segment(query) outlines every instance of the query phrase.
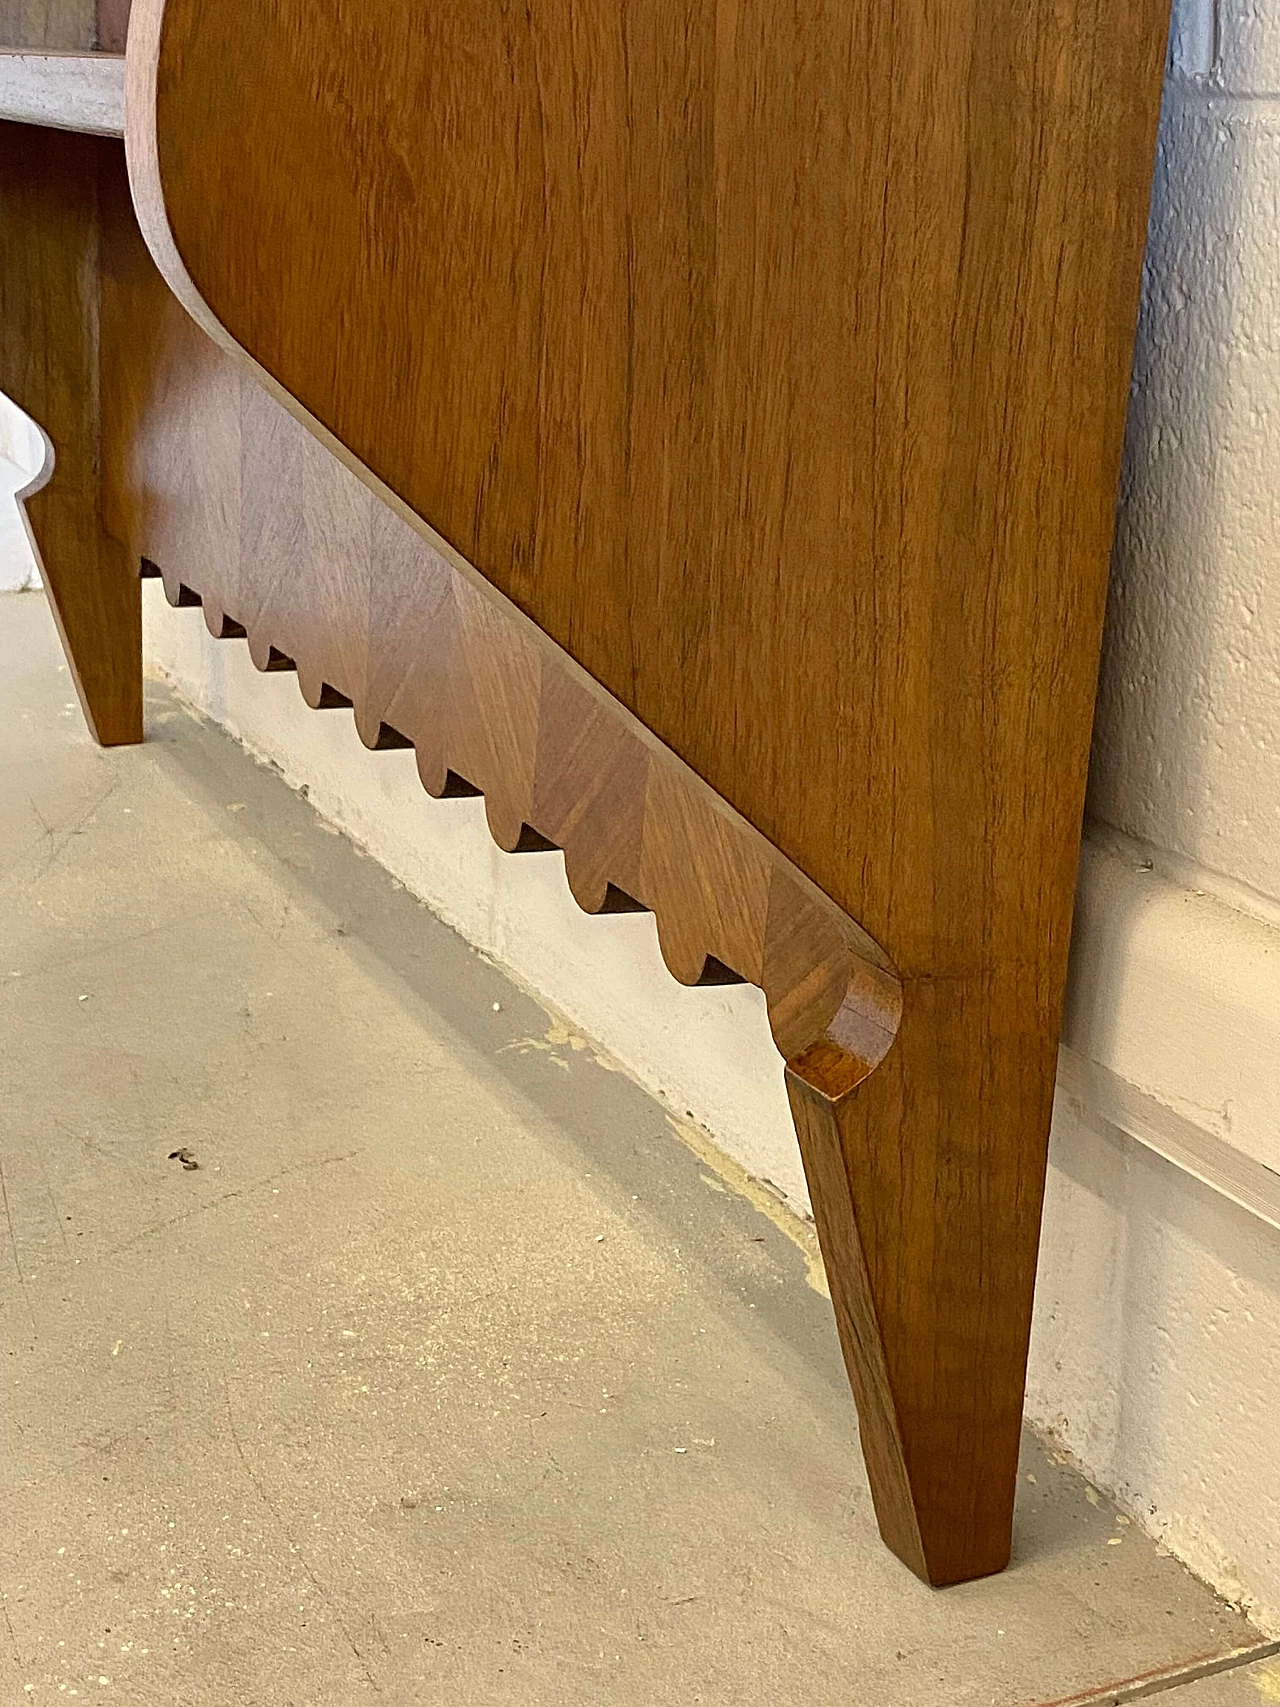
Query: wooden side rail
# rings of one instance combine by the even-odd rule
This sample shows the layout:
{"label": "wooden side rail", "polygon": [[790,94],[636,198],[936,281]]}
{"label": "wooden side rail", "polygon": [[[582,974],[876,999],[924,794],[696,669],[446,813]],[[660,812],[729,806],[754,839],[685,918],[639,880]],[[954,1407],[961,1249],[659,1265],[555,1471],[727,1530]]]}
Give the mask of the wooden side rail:
{"label": "wooden side rail", "polygon": [[1047,1135],[1096,668],[1167,17],[1165,0],[902,0],[897,6],[585,0],[425,9],[409,0],[134,0],[125,124],[133,203],[170,298],[141,247],[119,174],[101,174],[101,520],[128,560],[158,563],[172,601],[202,604],[213,633],[246,637],[261,668],[294,668],[311,705],[351,705],[367,746],[411,743],[431,792],[480,791],[502,847],[563,847],[570,884],[585,908],[652,907],[667,964],[686,983],[738,975],[762,984],[783,1059],[882,1533],[913,1570],[938,1585],[1000,1569],[1007,1562]]}

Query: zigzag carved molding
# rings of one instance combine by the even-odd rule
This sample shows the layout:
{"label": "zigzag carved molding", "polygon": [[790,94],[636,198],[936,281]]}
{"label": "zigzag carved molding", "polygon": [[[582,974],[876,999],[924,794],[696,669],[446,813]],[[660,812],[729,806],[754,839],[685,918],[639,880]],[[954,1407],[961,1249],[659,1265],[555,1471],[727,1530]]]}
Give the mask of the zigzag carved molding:
{"label": "zigzag carved molding", "polygon": [[[254,665],[264,672],[295,670],[305,702],[314,709],[352,708],[361,740],[370,751],[413,747],[424,788],[435,798],[482,794],[493,840],[507,853],[562,849],[569,889],[584,912],[652,911],[664,962],[685,986],[747,981],[764,990],[774,1042],[793,1069],[829,1097],[846,1093],[877,1064],[893,1041],[901,1008],[900,984],[892,971],[865,958],[857,928],[662,747],[628,725],[633,721],[602,692],[579,681],[549,642],[524,635],[484,593],[472,587],[423,544],[421,576],[431,583],[407,666],[370,668],[363,683],[336,650],[309,650],[298,616],[277,602],[258,615],[233,607],[224,588],[200,589],[144,558],[144,573],[160,574],[171,606],[202,605],[209,633],[219,639],[247,639]],[[324,561],[302,568],[303,578],[324,586]],[[335,463],[330,479],[337,488],[349,477]],[[369,635],[373,653],[388,640]]]}

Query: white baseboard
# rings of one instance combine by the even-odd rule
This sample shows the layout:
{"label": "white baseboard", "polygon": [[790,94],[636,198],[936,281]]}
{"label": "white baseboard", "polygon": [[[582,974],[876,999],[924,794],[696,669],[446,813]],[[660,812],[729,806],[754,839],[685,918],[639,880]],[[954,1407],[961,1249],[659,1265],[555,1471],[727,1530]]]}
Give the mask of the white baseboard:
{"label": "white baseboard", "polygon": [[1109,831],[1094,829],[1085,839],[1081,866],[1058,1088],[1088,1113],[1128,1134],[1276,1227],[1280,1225],[1280,928],[1211,892],[1212,873],[1193,888],[1157,870],[1157,857]]}

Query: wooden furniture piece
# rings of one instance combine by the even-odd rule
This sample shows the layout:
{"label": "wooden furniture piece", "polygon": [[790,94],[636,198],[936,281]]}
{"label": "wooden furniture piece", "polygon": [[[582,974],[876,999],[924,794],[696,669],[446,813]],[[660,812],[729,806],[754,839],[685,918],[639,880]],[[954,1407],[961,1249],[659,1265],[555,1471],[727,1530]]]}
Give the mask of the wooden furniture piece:
{"label": "wooden furniture piece", "polygon": [[650,907],[676,978],[759,982],[783,1059],[882,1534],[913,1571],[939,1585],[1001,1569],[1007,1560],[1059,1015],[1167,17],[1167,1],[823,0],[787,9],[769,0],[547,0],[424,7],[409,0],[135,0],[128,41],[126,134],[135,226],[116,145],[2,124],[0,385],[51,432],[60,461],[29,509],[88,711],[102,739],[136,739],[137,605],[128,567],[158,564],[172,601],[201,604],[214,634],[246,637],[259,667],[294,669],[312,706],[351,706],[368,747],[411,744],[431,793],[483,792],[494,837],[509,851],[557,846],[583,908]]}

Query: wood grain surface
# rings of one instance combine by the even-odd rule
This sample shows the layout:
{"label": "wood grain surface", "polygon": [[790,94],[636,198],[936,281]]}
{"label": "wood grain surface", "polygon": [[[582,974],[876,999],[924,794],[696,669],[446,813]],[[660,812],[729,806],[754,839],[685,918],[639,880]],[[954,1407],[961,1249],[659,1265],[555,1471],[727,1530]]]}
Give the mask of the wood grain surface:
{"label": "wood grain surface", "polygon": [[[998,1570],[1007,1556],[1049,1114],[1099,640],[1167,18],[1166,1],[836,0],[789,10],[763,0],[482,3],[136,0],[130,46],[129,164],[143,230],[172,287],[212,334],[257,363],[298,415],[408,513],[468,584],[487,577],[883,947],[902,980],[902,1024],[880,1067],[852,1089],[840,1049],[823,1038],[790,1059],[789,1082],[881,1522],[890,1545],[932,1582]],[[500,774],[527,778],[535,696],[512,661],[489,698],[509,714],[489,757]],[[362,646],[346,602],[305,586],[312,649]],[[393,631],[430,617],[420,581],[375,576]],[[759,906],[737,856],[706,868],[727,917]]]}
{"label": "wood grain surface", "polygon": [[[972,877],[1023,896],[1037,852],[1073,841],[1080,763],[1029,779],[1023,757],[1044,751],[1046,727],[1087,723],[1097,619],[1110,539],[1160,79],[1167,0],[946,0],[778,6],[774,0],[650,0],[622,11],[610,0],[457,3],[169,0],[159,52],[160,174],[175,242],[215,319],[358,457],[864,924],[896,932],[905,962],[937,969],[947,930],[902,881],[903,864],[945,847],[953,869],[979,826],[996,830],[990,853],[968,855]],[[935,755],[958,746],[972,754],[962,773],[940,786]]]}
{"label": "wood grain surface", "polygon": [[850,1083],[865,1075],[891,1044],[901,1004],[899,984],[883,953],[831,902],[526,621],[458,573],[194,325],[165,286],[142,244],[125,198],[117,196],[105,225],[102,261],[104,508],[112,534],[126,544],[131,560],[157,566],[172,604],[200,604],[214,636],[246,639],[260,669],[296,668],[303,696],[314,708],[350,708],[367,747],[414,746],[423,784],[433,796],[482,792],[493,837],[507,852],[560,847],[571,891],[586,912],[651,909],[668,968],[685,984],[748,980],[764,989],[774,1038],[785,1059],[825,1042]]}
{"label": "wood grain surface", "polygon": [[133,742],[142,739],[141,616],[135,566],[102,523],[98,264],[100,193],[122,195],[125,169],[119,142],[0,121],[0,390],[42,427],[52,445],[54,463],[23,501],[78,693],[91,729],[104,745]]}

